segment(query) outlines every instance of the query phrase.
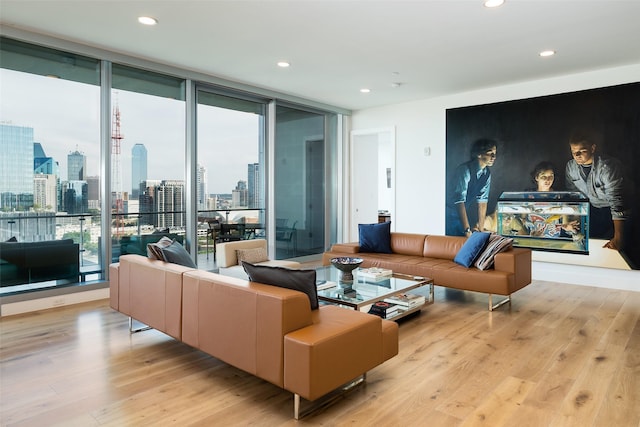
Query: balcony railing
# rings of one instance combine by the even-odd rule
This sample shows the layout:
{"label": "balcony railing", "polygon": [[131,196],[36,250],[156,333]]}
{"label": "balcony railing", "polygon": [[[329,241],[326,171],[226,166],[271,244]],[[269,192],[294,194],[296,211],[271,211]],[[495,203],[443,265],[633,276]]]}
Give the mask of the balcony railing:
{"label": "balcony railing", "polygon": [[[105,262],[102,252],[101,222],[103,217],[99,212],[93,213],[68,215],[63,213],[45,212],[12,212],[0,214],[0,236],[2,244],[0,248],[0,294],[56,286],[62,286],[104,278]],[[111,257],[106,263],[117,262],[122,254],[136,253],[146,256],[146,245],[166,236],[183,243],[185,238],[185,211],[156,211],[139,213],[111,214]],[[197,235],[197,251],[208,259],[211,251],[215,255],[215,244],[226,239],[234,240],[264,237],[264,209],[224,209],[219,210],[202,210],[198,212]]]}

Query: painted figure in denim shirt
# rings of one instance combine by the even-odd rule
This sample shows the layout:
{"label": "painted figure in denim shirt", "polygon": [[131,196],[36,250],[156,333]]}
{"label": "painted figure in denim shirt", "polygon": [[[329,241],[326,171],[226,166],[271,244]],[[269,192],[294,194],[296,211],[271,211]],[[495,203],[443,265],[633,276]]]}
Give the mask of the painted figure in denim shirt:
{"label": "painted figure in denim shirt", "polygon": [[602,156],[596,153],[596,143],[584,133],[576,133],[570,139],[569,144],[573,159],[568,161],[565,172],[566,184],[567,189],[571,191],[580,191],[588,197],[590,202],[590,237],[610,239],[603,247],[618,250],[622,249],[624,236],[624,224],[631,214],[627,198],[628,184],[623,175],[622,165],[619,160]]}
{"label": "painted figure in denim shirt", "polygon": [[475,141],[472,146],[470,160],[459,165],[454,172],[447,201],[446,235],[470,236],[473,231],[483,230],[483,225],[485,220],[491,182],[491,175],[489,167],[493,166],[497,152],[497,144],[495,140],[483,138]]}

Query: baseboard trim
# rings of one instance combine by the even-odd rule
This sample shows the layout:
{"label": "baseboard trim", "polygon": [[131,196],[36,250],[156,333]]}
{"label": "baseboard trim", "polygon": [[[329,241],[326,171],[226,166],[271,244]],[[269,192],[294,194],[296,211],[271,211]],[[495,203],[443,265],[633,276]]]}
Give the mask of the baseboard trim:
{"label": "baseboard trim", "polygon": [[2,317],[21,314],[64,306],[109,298],[109,288],[96,289],[79,292],[58,295],[21,301],[2,303],[0,306],[0,316]]}
{"label": "baseboard trim", "polygon": [[539,280],[571,284],[629,291],[640,291],[640,270],[624,270],[563,264],[558,263],[538,262],[534,261],[532,264],[532,279]]}

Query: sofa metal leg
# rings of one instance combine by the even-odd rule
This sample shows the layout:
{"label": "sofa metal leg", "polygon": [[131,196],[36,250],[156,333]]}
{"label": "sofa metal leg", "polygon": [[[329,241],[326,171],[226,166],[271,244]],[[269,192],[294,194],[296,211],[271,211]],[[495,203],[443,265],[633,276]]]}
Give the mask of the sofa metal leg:
{"label": "sofa metal leg", "polygon": [[493,306],[492,299],[492,294],[489,294],[489,311],[493,311],[502,306],[508,303],[510,307],[511,305],[511,295],[509,295],[503,300],[502,300],[494,305]]}
{"label": "sofa metal leg", "polygon": [[132,317],[129,317],[129,332],[131,333],[135,333],[145,331],[153,328],[149,327],[151,326],[146,326],[146,325],[142,327],[134,329],[133,326],[133,321]]}
{"label": "sofa metal leg", "polygon": [[294,418],[298,420],[312,412],[331,404],[343,395],[358,386],[366,382],[366,372],[359,377],[318,399],[308,403],[304,409],[302,407],[302,400],[305,400],[298,394],[294,392]]}

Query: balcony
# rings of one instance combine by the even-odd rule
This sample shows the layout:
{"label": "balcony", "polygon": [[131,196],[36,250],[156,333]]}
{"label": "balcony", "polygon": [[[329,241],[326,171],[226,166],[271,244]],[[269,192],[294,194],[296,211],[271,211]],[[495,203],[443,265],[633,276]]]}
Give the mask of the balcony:
{"label": "balcony", "polygon": [[[181,225],[166,225],[177,223],[186,214],[182,211],[169,212],[154,212],[114,215],[111,224],[111,257],[106,266],[102,256],[101,213],[69,215],[51,212],[24,212],[0,213],[0,292],[0,296],[63,287],[73,286],[102,281],[105,277],[105,269],[109,263],[118,261],[121,254],[146,254],[146,245],[167,236],[182,243],[185,239],[185,227]],[[259,238],[265,237],[264,222],[264,209],[226,209],[220,210],[199,211],[197,227],[197,265],[202,269],[215,270],[216,244],[223,241]]]}

